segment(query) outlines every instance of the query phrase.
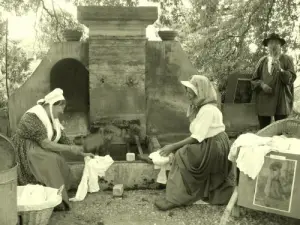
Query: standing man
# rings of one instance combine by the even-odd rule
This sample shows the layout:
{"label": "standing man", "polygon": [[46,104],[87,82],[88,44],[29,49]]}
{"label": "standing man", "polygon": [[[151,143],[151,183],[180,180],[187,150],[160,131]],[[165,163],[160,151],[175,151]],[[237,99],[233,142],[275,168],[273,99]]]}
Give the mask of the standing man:
{"label": "standing man", "polygon": [[292,111],[294,96],[294,88],[293,84],[296,78],[296,74],[294,69],[293,60],[290,56],[286,55],[281,52],[281,47],[287,42],[277,34],[273,33],[263,40],[263,45],[268,48],[268,55],[261,58],[256,67],[251,81],[253,90],[255,94],[256,106],[260,128],[261,129],[269,125],[274,115],[275,121],[287,118],[287,117]]}

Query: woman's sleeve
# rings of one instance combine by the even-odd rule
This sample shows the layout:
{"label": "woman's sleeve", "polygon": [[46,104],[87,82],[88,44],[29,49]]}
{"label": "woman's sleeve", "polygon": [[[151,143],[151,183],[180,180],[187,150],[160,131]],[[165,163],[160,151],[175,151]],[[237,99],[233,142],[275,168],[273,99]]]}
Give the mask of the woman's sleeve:
{"label": "woman's sleeve", "polygon": [[193,122],[194,123],[193,130],[191,130],[191,137],[197,140],[198,140],[199,143],[203,141],[205,139],[209,129],[212,123],[214,118],[214,114],[212,110],[208,109],[200,109],[200,110]]}
{"label": "woman's sleeve", "polygon": [[296,77],[297,77],[295,72],[294,67],[293,61],[291,57],[287,57],[285,61],[286,61],[285,64],[286,68],[281,72],[280,73],[280,78],[282,82],[283,83],[287,85],[291,84],[295,81]]}
{"label": "woman's sleeve", "polygon": [[58,142],[59,144],[72,145],[73,143],[67,136],[65,132],[62,130],[61,133],[61,137]]}
{"label": "woman's sleeve", "polygon": [[19,125],[19,131],[22,136],[27,139],[31,140],[40,144],[43,140],[47,139],[47,131],[45,127],[38,117],[35,114],[31,113],[25,113],[21,119]]}

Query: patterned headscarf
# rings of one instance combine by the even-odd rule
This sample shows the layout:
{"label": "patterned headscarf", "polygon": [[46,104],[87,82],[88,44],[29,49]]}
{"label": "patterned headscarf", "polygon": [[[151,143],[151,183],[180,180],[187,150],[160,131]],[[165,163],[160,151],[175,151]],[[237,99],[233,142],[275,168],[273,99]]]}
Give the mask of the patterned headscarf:
{"label": "patterned headscarf", "polygon": [[217,94],[215,89],[213,85],[206,76],[198,75],[193,75],[190,81],[181,81],[181,82],[184,86],[193,90],[197,97],[193,100],[192,104],[189,107],[187,111],[187,116],[190,120],[191,121],[195,118],[198,112],[201,107],[207,104],[213,104],[217,105]]}

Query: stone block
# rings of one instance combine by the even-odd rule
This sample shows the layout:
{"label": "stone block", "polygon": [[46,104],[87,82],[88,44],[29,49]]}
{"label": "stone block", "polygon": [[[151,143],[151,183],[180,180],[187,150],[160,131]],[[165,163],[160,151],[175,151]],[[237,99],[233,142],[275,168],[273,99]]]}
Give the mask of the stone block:
{"label": "stone block", "polygon": [[90,28],[90,37],[102,37],[105,39],[109,36],[120,37],[137,36],[145,38],[145,29],[149,24],[153,24],[158,18],[158,11],[157,7],[108,7],[86,6],[81,6],[77,8],[77,17],[80,22],[86,25]]}
{"label": "stone block", "polygon": [[223,120],[226,127],[226,131],[229,135],[230,136],[234,137],[242,133],[244,133],[250,131],[255,131],[259,129],[259,125],[257,116],[256,111],[255,103],[241,104],[227,103],[223,103],[222,106]]}
{"label": "stone block", "polygon": [[116,7],[104,6],[106,7],[98,6],[78,6],[77,9],[77,18],[80,22],[85,21],[105,21],[109,20],[111,21],[115,20],[120,21],[130,21],[137,20],[146,21],[150,23],[151,23],[155,22],[158,16],[158,8],[156,7]]}
{"label": "stone block", "polygon": [[122,197],[123,195],[124,189],[124,185],[122,184],[118,184],[114,186],[113,189],[113,196],[116,197]]}

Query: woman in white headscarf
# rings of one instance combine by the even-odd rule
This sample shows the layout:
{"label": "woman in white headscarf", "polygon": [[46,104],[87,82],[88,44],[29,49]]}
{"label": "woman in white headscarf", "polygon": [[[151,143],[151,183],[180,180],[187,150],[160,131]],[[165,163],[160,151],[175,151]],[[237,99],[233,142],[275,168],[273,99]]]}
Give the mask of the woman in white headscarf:
{"label": "woman in white headscarf", "polygon": [[191,136],[182,141],[164,146],[159,153],[163,156],[167,156],[171,153],[175,153],[175,155],[169,175],[166,188],[166,197],[156,201],[155,204],[160,210],[166,210],[181,206],[189,205],[199,200],[203,200],[212,204],[227,204],[232,194],[234,184],[233,179],[232,166],[231,162],[227,159],[230,148],[228,137],[225,132],[225,128],[221,111],[217,108],[217,95],[212,83],[205,76],[197,75],[193,75],[190,81],[180,81],[185,86],[190,105],[187,112],[187,116],[190,121],[190,128]]}
{"label": "woman in white headscarf", "polygon": [[69,200],[67,192],[71,187],[73,179],[70,169],[60,152],[71,152],[77,155],[86,156],[91,154],[83,152],[83,147],[75,145],[68,139],[64,132],[59,120],[60,115],[63,114],[66,103],[62,90],[57,88],[44,97],[44,99],[39,100],[35,106],[30,109],[22,116],[15,134],[12,139],[16,150],[16,157],[19,164],[18,175],[18,185],[35,184],[41,184],[49,187],[58,188],[65,184],[65,188],[63,192],[63,202],[55,210],[69,210]]}

